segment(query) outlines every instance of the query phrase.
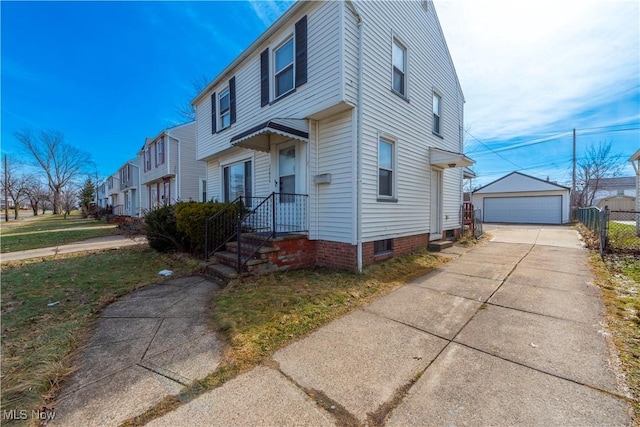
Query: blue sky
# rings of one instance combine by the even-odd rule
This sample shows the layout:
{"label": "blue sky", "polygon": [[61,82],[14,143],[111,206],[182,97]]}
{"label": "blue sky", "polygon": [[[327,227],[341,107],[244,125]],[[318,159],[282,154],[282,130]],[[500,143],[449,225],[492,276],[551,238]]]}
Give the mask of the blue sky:
{"label": "blue sky", "polygon": [[[250,2],[0,2],[1,19],[1,151],[15,157],[20,152],[13,133],[23,129],[55,129],[64,132],[67,141],[91,153],[102,177],[114,172],[140,148],[147,138],[182,120],[176,109],[194,96],[193,80],[212,79],[287,9],[291,2],[256,1]],[[571,131],[578,128],[578,158],[589,144],[612,140],[614,152],[625,160],[640,147],[640,12],[637,0],[542,0],[526,4],[503,0],[442,0],[434,2],[467,100],[465,107],[466,153],[475,160],[478,186],[515,170],[567,184],[571,177]],[[629,163],[625,174],[634,173]]]}

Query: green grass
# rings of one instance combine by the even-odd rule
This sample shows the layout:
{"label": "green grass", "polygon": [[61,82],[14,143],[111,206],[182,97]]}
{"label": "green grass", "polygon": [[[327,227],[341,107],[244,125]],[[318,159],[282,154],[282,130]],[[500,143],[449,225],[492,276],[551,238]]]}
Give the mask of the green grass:
{"label": "green grass", "polygon": [[230,379],[264,361],[278,349],[331,321],[397,288],[413,278],[423,275],[445,262],[444,258],[436,257],[426,252],[396,258],[368,267],[361,275],[325,269],[293,271],[235,281],[215,295],[212,315],[214,323],[229,344],[223,363],[215,372],[183,389],[179,396],[173,396],[165,399],[147,412],[125,422],[124,426],[142,425],[153,419],[171,411],[202,394],[223,384]]}
{"label": "green grass", "polygon": [[4,236],[1,238],[0,253],[6,253],[34,249],[50,247],[72,243],[92,238],[115,235],[115,227],[109,228],[101,228],[85,230],[54,231],[43,233],[14,235]]}
{"label": "green grass", "polygon": [[[82,219],[79,213],[73,213],[65,218],[61,215],[48,215],[12,223],[3,226],[0,230],[0,253],[4,253],[62,245],[92,238],[113,235],[115,231],[115,225],[107,225],[103,222],[92,219]],[[81,227],[85,229],[75,229]]]}
{"label": "green grass", "polygon": [[26,220],[11,220],[9,223],[1,222],[0,235],[4,236],[10,234],[34,232],[39,231],[58,230],[73,227],[105,226],[105,223],[91,218],[82,218],[80,212],[75,211],[68,215],[66,219],[61,215],[51,215],[53,214],[40,215],[37,217],[31,217]]}
{"label": "green grass", "polygon": [[[81,343],[92,321],[101,308],[115,299],[137,288],[161,281],[156,273],[164,268],[176,272],[172,278],[190,274],[200,265],[200,261],[180,256],[160,255],[147,247],[132,248],[57,259],[2,266],[1,309],[2,313],[1,368],[2,375],[1,410],[20,409],[29,411],[45,407],[57,391],[59,383],[72,370],[71,357]],[[50,308],[46,304],[57,301],[58,305]]]}
{"label": "green grass", "polygon": [[616,250],[633,250],[640,251],[640,236],[638,236],[635,225],[625,224],[613,221],[609,221],[609,243],[612,249]]}

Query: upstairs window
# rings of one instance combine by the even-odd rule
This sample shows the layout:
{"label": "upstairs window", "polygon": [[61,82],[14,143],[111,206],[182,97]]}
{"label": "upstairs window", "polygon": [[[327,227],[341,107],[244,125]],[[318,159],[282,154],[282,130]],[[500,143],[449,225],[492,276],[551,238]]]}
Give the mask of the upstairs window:
{"label": "upstairs window", "polygon": [[293,38],[291,38],[274,51],[275,63],[275,79],[274,77],[275,98],[277,98],[292,90],[294,86],[294,42]]}
{"label": "upstairs window", "polygon": [[392,87],[395,92],[406,97],[406,71],[407,67],[406,58],[406,48],[398,42],[400,41],[393,39],[392,56],[392,60],[393,76]]}
{"label": "upstairs window", "polygon": [[156,166],[159,165],[164,164],[165,158],[165,150],[164,139],[160,139],[156,144]]}
{"label": "upstairs window", "polygon": [[393,154],[393,142],[383,139],[379,139],[378,159],[379,171],[378,195],[382,197],[393,197],[393,167],[394,163]]}
{"label": "upstairs window", "polygon": [[293,34],[274,49],[268,47],[260,54],[260,80],[261,106],[269,105],[272,100],[276,100],[285,96],[307,82],[307,16],[295,23]]}
{"label": "upstairs window", "polygon": [[433,96],[433,132],[439,135],[441,134],[441,98],[438,94],[434,93]]}
{"label": "upstairs window", "polygon": [[228,88],[220,92],[219,103],[219,114],[220,128],[221,130],[231,125],[230,102],[230,92]]}
{"label": "upstairs window", "polygon": [[236,93],[235,76],[228,81],[228,86],[218,93],[213,92],[211,96],[211,132],[214,134],[227,128],[236,122]]}
{"label": "upstairs window", "polygon": [[144,153],[145,157],[145,171],[147,171],[151,170],[151,150],[150,146],[147,146]]}

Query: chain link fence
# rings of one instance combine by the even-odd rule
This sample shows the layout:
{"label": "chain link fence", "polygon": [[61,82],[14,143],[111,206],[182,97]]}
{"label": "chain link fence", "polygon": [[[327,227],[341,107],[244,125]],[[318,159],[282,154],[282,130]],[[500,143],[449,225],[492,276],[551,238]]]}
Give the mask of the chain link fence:
{"label": "chain link fence", "polygon": [[640,211],[609,210],[608,208],[602,209],[594,207],[588,208],[579,208],[577,212],[578,220],[593,232],[595,238],[597,239],[601,254],[607,253],[625,253],[640,254]]}

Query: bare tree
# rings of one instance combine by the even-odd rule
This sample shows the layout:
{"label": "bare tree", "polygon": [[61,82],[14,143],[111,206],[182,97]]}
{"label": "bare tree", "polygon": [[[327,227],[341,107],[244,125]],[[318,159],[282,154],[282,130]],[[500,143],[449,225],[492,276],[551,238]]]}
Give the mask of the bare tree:
{"label": "bare tree", "polygon": [[[16,167],[12,164],[11,166],[7,166],[6,173],[6,180],[2,180],[2,190],[4,194],[6,194],[13,204],[14,214],[14,219],[18,219],[19,211],[21,204],[25,201],[26,193],[26,189],[28,181],[28,177],[18,171]],[[4,207],[8,210],[9,206]]]}
{"label": "bare tree", "polygon": [[26,196],[30,204],[34,216],[38,216],[38,208],[42,206],[42,212],[44,215],[46,208],[45,203],[49,198],[49,193],[48,189],[41,179],[33,175],[30,175],[26,183],[27,184],[25,190]]}
{"label": "bare tree", "polygon": [[83,172],[91,163],[91,158],[89,154],[65,142],[63,134],[57,131],[42,131],[37,138],[32,135],[30,130],[25,130],[14,135],[30,155],[32,155],[37,165],[45,172],[49,186],[53,194],[53,213],[58,214],[61,206],[61,190],[79,174]]}
{"label": "bare tree", "polygon": [[578,187],[575,201],[579,207],[584,207],[592,206],[597,193],[601,186],[601,181],[603,178],[616,177],[620,175],[623,169],[623,157],[611,153],[612,141],[604,142],[600,142],[596,145],[592,144],[587,148],[584,158],[578,162],[577,175]]}
{"label": "bare tree", "polygon": [[[181,104],[176,107],[176,111],[180,118],[185,121],[191,121],[195,120],[195,111],[190,103],[191,99],[185,101]],[[194,77],[191,79],[191,83],[193,91],[191,98],[193,98],[207,86],[210,80],[207,76],[203,74],[198,77]]]}
{"label": "bare tree", "polygon": [[77,206],[79,201],[79,193],[80,191],[76,184],[70,184],[62,191],[60,196],[62,212],[64,216],[64,220]]}

